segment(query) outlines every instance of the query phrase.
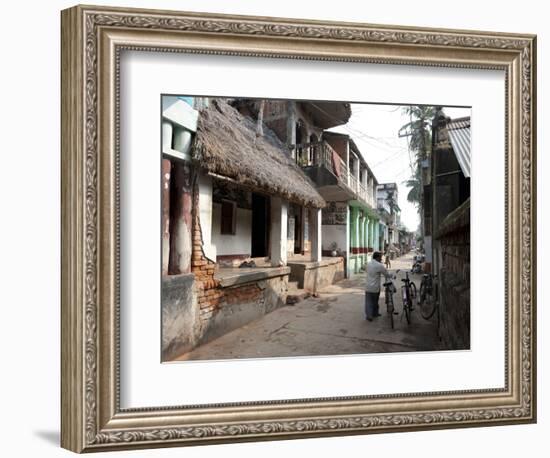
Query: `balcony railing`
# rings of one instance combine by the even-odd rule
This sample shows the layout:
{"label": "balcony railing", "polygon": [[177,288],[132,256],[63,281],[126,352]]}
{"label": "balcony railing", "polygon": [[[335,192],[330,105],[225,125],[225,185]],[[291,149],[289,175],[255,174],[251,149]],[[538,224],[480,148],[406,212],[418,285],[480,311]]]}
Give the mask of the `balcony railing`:
{"label": "balcony railing", "polygon": [[367,189],[350,171],[346,163],[330,145],[324,141],[322,142],[307,143],[295,145],[296,159],[296,163],[302,167],[321,166],[330,171],[338,180],[343,185],[350,190],[360,199],[374,208],[376,208],[375,200],[372,192]]}
{"label": "balcony railing", "polygon": [[371,207],[376,208],[376,202],[373,194],[371,190],[362,183],[359,182],[358,191],[357,193],[361,199],[371,206]]}
{"label": "balcony railing", "polygon": [[345,186],[349,187],[349,170],[345,162],[327,142],[314,142],[295,145],[296,157],[296,163],[302,167],[318,166],[322,166],[328,170]]}

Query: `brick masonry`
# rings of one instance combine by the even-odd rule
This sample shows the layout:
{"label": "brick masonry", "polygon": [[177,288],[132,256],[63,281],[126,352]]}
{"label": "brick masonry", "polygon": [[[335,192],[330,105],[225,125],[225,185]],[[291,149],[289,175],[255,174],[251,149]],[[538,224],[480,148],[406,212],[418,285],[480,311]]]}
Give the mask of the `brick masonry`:
{"label": "brick masonry", "polygon": [[437,235],[440,244],[441,258],[441,336],[444,343],[448,348],[459,349],[470,349],[470,206],[468,200],[449,215],[442,223]]}
{"label": "brick masonry", "polygon": [[192,250],[191,270],[195,277],[195,288],[201,324],[203,324],[210,319],[219,307],[223,292],[219,286],[219,282],[214,277],[217,267],[215,263],[204,255],[202,232],[198,210],[199,206],[199,197],[198,186],[196,183],[194,191],[192,242],[193,240]]}
{"label": "brick masonry", "polygon": [[229,288],[224,291],[223,299],[222,297],[221,302],[221,306],[225,305],[229,305],[241,303],[254,302],[261,301],[263,296],[262,289],[255,283]]}
{"label": "brick masonry", "polygon": [[190,256],[190,272],[164,276],[162,290],[162,360],[168,361],[205,343],[259,318],[277,308],[285,305],[288,286],[289,272],[264,279],[224,288],[215,277],[218,267],[215,261],[207,258],[204,251],[203,236],[200,220],[198,182],[190,188],[193,190],[186,216],[189,220],[191,245]]}
{"label": "brick masonry", "polygon": [[[199,310],[200,328],[199,343],[204,338],[208,339],[212,335],[209,329],[213,326],[212,322],[223,307],[252,303],[257,310],[265,313],[274,307],[284,305],[286,297],[282,297],[286,292],[286,280],[284,289],[274,295],[281,297],[271,297],[262,282],[255,282],[222,289],[219,281],[214,277],[218,267],[216,263],[206,257],[204,253],[202,232],[198,210],[199,206],[198,189],[195,189],[194,195],[193,228],[193,244],[191,265],[192,272],[195,276],[195,293]],[[279,288],[271,288],[275,292]]]}

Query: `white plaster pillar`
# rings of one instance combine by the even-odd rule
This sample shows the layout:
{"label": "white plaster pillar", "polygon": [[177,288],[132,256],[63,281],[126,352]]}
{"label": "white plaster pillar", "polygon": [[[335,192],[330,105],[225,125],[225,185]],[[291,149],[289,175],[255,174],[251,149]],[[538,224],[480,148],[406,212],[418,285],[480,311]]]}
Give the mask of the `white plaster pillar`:
{"label": "white plaster pillar", "polygon": [[199,218],[201,227],[204,255],[210,260],[216,263],[217,252],[216,248],[212,243],[212,224],[213,202],[213,196],[212,198],[213,189],[212,178],[206,174],[201,174],[198,181],[199,189]]}
{"label": "white plaster pillar", "polygon": [[311,243],[311,257],[312,261],[320,261],[322,258],[322,228],[321,209],[314,208],[310,210],[309,226],[310,228],[309,232]]}
{"label": "white plaster pillar", "polygon": [[173,126],[171,122],[165,119],[163,119],[162,124],[162,150],[164,151],[168,151],[172,148]]}
{"label": "white plaster pillar", "polygon": [[364,242],[365,252],[368,257],[368,245],[369,229],[369,225],[368,227],[369,218],[367,214],[365,217],[365,233]]}
{"label": "white plaster pillar", "polygon": [[270,239],[271,251],[271,266],[287,266],[287,235],[288,213],[288,203],[279,197],[271,197],[271,235]]}
{"label": "white plaster pillar", "polygon": [[163,157],[162,162],[162,274],[167,275],[169,271],[170,236],[170,196],[171,164],[170,160]]}
{"label": "white plaster pillar", "polygon": [[192,132],[184,128],[179,126],[175,126],[173,133],[173,149],[182,153],[188,154],[191,144],[192,136]]}

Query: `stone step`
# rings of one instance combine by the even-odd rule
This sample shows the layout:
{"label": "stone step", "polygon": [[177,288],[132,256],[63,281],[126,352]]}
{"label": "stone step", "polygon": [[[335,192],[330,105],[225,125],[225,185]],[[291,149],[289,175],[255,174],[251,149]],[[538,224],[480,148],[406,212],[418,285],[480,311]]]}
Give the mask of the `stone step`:
{"label": "stone step", "polygon": [[289,305],[293,305],[311,296],[311,294],[303,289],[299,289],[297,281],[288,281],[287,295],[286,304]]}
{"label": "stone step", "polygon": [[291,290],[298,290],[298,281],[288,281],[288,288],[286,288],[290,291]]}

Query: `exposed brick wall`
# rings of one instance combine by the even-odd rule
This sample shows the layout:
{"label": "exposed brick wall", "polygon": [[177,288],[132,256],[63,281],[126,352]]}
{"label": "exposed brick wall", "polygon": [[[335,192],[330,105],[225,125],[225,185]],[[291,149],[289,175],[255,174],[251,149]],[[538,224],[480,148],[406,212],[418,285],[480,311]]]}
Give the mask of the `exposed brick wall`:
{"label": "exposed brick wall", "polygon": [[193,241],[192,258],[191,267],[196,279],[195,286],[197,301],[199,306],[201,323],[208,321],[219,307],[221,297],[223,296],[223,292],[219,287],[219,283],[214,277],[216,269],[216,264],[205,256],[203,248],[203,241],[199,215],[199,197],[198,186],[195,185],[194,193],[193,218]]}
{"label": "exposed brick wall", "polygon": [[192,242],[191,271],[194,276],[195,283],[194,292],[198,309],[194,319],[195,346],[208,342],[268,313],[277,308],[285,305],[288,280],[288,272],[272,278],[240,285],[223,287],[215,277],[216,272],[219,267],[217,263],[207,258],[204,251],[203,236],[200,220],[198,187],[195,183],[193,196],[192,227]]}
{"label": "exposed brick wall", "polygon": [[444,343],[448,348],[459,349],[465,349],[470,348],[470,208],[468,201],[449,215],[443,222],[438,232],[438,240],[440,245],[441,273],[441,336]]}
{"label": "exposed brick wall", "polygon": [[255,283],[251,283],[253,284],[249,284],[230,288],[227,288],[224,292],[223,298],[221,300],[221,306],[235,304],[253,302],[259,301],[263,298],[262,289]]}

